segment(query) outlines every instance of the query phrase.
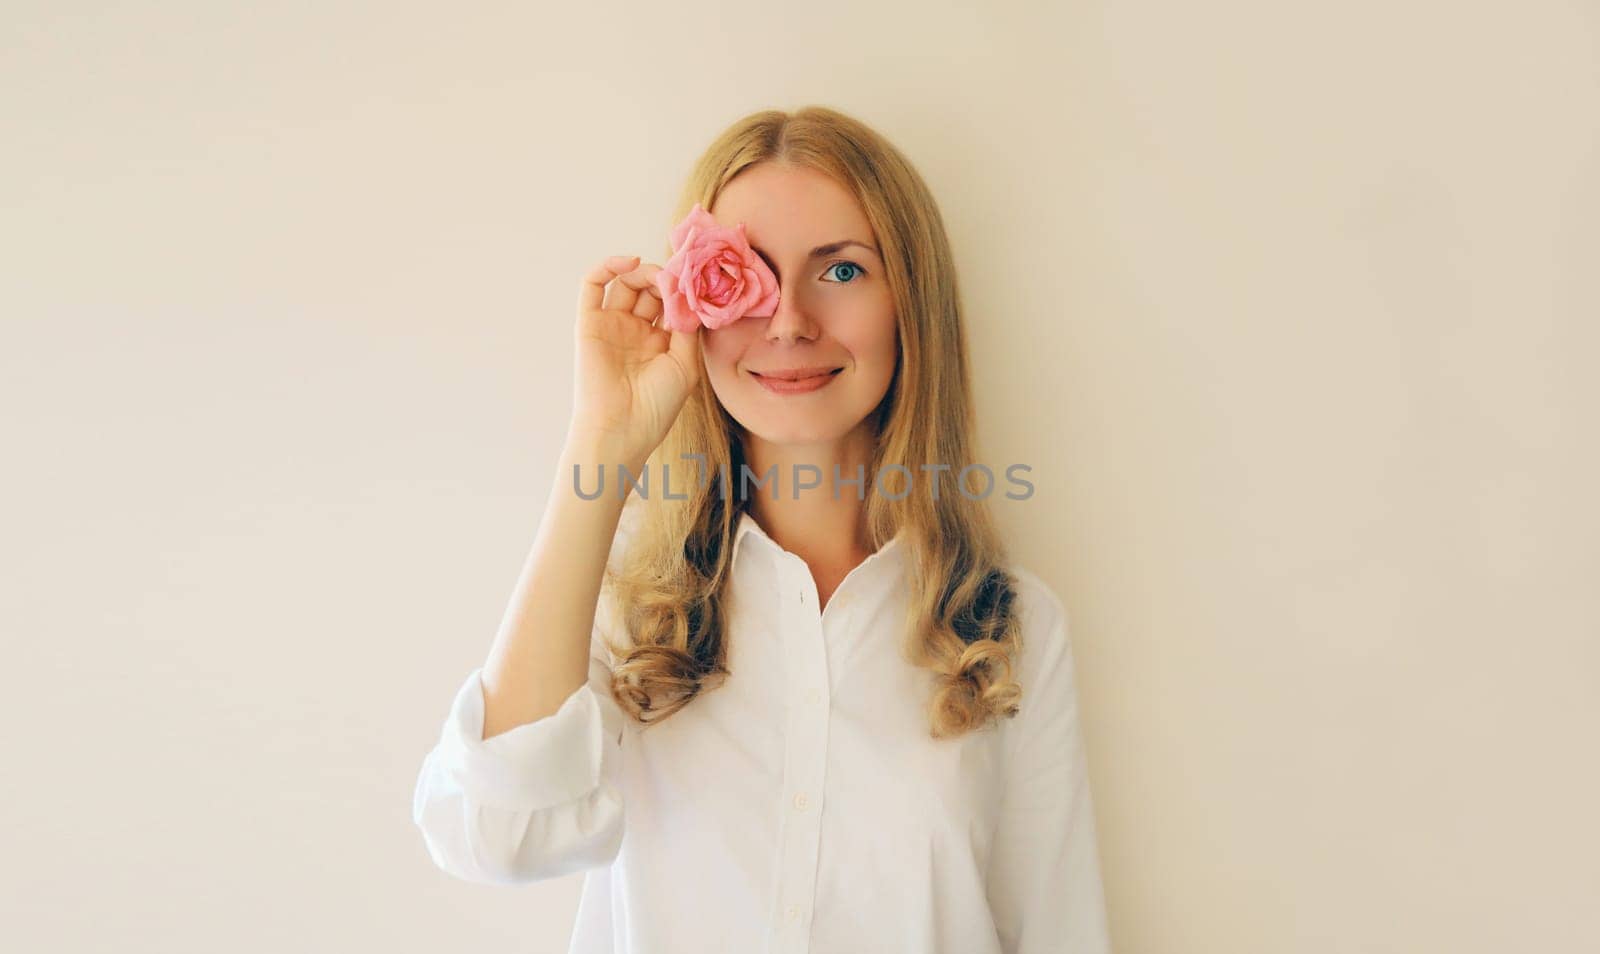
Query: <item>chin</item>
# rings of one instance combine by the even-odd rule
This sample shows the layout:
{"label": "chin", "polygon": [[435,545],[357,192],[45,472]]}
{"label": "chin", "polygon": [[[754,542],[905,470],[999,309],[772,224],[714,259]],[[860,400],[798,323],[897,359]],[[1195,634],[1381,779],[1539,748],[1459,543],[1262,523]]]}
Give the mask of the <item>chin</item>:
{"label": "chin", "polygon": [[752,426],[747,425],[746,430],[752,435],[768,443],[776,445],[811,445],[835,441],[849,433],[852,428],[848,422],[837,420],[833,414],[828,414],[826,418],[817,417],[808,420],[798,419],[802,416],[798,413],[792,416],[774,420],[772,415],[763,415],[752,420]]}
{"label": "chin", "polygon": [[753,429],[752,433],[768,443],[776,445],[809,445],[828,442],[841,435],[836,428],[799,425],[791,421],[768,427]]}

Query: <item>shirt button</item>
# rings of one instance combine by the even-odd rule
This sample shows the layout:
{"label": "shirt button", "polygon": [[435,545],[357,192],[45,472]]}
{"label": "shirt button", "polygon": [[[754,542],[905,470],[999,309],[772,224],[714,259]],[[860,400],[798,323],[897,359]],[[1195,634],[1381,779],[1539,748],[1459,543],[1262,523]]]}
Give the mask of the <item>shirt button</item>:
{"label": "shirt button", "polygon": [[820,691],[815,689],[807,691],[806,700],[811,703],[816,703],[820,701],[821,695]]}
{"label": "shirt button", "polygon": [[799,906],[791,905],[786,912],[788,920],[793,921],[797,920],[800,915],[800,911]]}
{"label": "shirt button", "polygon": [[803,792],[796,795],[793,802],[796,809],[802,811],[806,810],[809,803],[807,795]]}

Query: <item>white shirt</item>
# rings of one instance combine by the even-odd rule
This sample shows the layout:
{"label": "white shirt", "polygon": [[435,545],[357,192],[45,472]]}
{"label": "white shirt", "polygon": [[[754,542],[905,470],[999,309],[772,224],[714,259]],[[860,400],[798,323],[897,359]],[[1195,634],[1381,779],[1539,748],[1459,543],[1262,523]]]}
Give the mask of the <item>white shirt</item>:
{"label": "white shirt", "polygon": [[[778,545],[748,514],[741,514],[733,547],[727,681],[648,729],[624,717],[607,690],[612,658],[598,638],[617,618],[606,586],[597,607],[589,680],[550,715],[483,741],[481,667],[463,682],[417,781],[412,811],[435,865],[458,878],[487,883],[524,883],[580,871],[586,874],[569,951],[576,954],[707,954],[711,952],[930,954],[1101,954],[1110,948],[1064,605],[1035,574],[1015,566],[1025,645],[1016,675],[1023,689],[1018,716],[956,739],[931,739],[926,711],[933,674],[902,659],[897,637],[904,604],[905,545],[898,536],[847,574],[821,613],[815,582],[804,560]],[[610,560],[619,558],[638,498],[629,498]]]}

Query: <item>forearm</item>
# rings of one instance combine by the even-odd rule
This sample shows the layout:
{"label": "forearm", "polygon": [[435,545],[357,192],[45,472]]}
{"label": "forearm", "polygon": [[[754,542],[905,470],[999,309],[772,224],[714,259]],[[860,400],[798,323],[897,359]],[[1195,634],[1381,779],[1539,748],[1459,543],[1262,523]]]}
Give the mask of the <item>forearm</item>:
{"label": "forearm", "polygon": [[588,679],[591,638],[604,570],[624,505],[612,484],[596,499],[582,499],[574,490],[573,467],[581,466],[587,487],[600,466],[615,476],[617,463],[627,464],[634,473],[642,469],[642,462],[629,461],[615,446],[599,438],[569,437],[559,458],[555,482],[538,529],[483,670],[485,739],[552,714]]}

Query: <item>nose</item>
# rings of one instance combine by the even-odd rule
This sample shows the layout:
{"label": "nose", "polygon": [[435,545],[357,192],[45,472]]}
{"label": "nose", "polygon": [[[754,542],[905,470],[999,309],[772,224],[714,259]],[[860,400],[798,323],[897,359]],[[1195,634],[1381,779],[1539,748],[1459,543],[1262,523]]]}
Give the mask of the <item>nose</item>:
{"label": "nose", "polygon": [[801,303],[795,289],[780,286],[779,304],[773,315],[769,317],[765,332],[767,340],[791,343],[797,339],[816,339],[819,327]]}

